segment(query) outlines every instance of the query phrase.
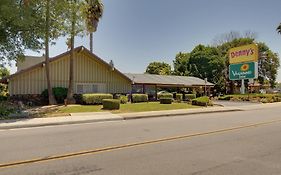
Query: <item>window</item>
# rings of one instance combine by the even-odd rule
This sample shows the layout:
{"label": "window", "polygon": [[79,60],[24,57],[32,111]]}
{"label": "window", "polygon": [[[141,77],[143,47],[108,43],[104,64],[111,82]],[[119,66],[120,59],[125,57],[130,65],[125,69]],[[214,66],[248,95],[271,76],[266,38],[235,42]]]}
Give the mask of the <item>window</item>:
{"label": "window", "polygon": [[76,93],[78,94],[93,93],[106,93],[106,85],[102,83],[77,83],[76,86]]}

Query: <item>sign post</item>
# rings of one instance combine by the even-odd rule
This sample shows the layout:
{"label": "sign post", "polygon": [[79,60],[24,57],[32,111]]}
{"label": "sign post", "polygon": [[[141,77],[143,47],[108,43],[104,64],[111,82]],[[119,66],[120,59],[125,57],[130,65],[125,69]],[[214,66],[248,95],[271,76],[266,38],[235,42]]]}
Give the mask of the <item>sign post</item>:
{"label": "sign post", "polygon": [[230,62],[229,69],[229,79],[232,80],[241,80],[241,89],[240,87],[241,94],[245,94],[245,79],[253,79],[258,77],[258,46],[255,44],[252,44],[243,46],[233,48],[229,50],[229,64]]}

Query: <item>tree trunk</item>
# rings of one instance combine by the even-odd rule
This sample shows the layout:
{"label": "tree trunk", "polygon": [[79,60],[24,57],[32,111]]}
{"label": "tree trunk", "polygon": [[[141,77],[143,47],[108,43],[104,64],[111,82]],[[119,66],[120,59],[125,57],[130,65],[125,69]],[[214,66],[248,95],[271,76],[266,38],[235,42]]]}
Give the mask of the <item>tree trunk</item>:
{"label": "tree trunk", "polygon": [[49,105],[53,105],[57,104],[57,103],[54,97],[53,93],[50,79],[49,62],[49,19],[50,13],[49,8],[50,4],[50,0],[47,0],[46,9],[46,18],[45,35],[45,65],[46,75],[47,83],[48,93]]}
{"label": "tree trunk", "polygon": [[89,35],[90,43],[90,50],[93,54],[93,32],[90,32],[90,37]]}
{"label": "tree trunk", "polygon": [[70,66],[69,79],[69,83],[67,97],[67,103],[70,104],[75,104],[76,102],[74,98],[73,97],[73,90],[74,84],[73,80],[74,76],[73,64],[74,54],[74,44],[75,30],[76,16],[74,6],[72,3],[72,16],[71,33],[71,43],[70,60]]}

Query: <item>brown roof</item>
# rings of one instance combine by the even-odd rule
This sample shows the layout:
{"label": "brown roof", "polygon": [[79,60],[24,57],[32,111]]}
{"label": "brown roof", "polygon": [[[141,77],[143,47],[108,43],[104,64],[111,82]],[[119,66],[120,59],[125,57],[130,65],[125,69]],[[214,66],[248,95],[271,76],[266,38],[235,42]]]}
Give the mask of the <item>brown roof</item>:
{"label": "brown roof", "polygon": [[205,80],[196,77],[188,76],[183,76],[169,75],[165,75],[145,74],[139,74],[125,73],[125,75],[131,79],[133,83],[138,84],[153,84],[157,85],[172,86],[192,87],[197,86],[204,86],[204,85],[213,87],[214,85],[213,83],[207,82],[205,84]]}
{"label": "brown roof", "polygon": [[[9,76],[5,77],[1,79],[0,78],[0,83],[2,83],[7,84],[8,82],[7,80],[18,75],[23,73],[34,69],[38,67],[42,67],[42,65],[46,62],[44,61],[42,62],[41,62],[28,68],[24,69]],[[103,64],[108,67],[111,68],[111,66],[106,62],[96,55],[91,52],[86,48],[82,46],[81,46],[74,48],[74,52],[85,52],[91,55],[91,57],[95,59]],[[70,51],[68,51],[61,54],[49,59],[49,62],[52,62],[56,60],[60,59],[69,54],[70,54]],[[130,79],[118,70],[115,67],[114,71],[115,71],[126,79],[130,81],[132,80]]]}

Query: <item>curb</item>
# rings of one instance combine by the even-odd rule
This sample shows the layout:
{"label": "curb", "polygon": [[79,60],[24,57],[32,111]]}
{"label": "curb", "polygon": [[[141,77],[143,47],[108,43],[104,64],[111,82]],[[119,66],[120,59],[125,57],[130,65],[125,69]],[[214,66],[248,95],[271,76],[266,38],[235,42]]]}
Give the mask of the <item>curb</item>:
{"label": "curb", "polygon": [[52,126],[67,125],[76,124],[93,123],[97,122],[114,121],[120,121],[125,120],[122,118],[106,118],[102,119],[94,119],[90,120],[74,121],[58,122],[49,123],[33,124],[27,124],[8,126],[0,126],[0,130],[14,129],[25,128],[41,127],[48,126]]}
{"label": "curb", "polygon": [[[0,130],[16,129],[23,128],[41,127],[48,126],[68,125],[75,124],[93,123],[97,122],[116,121],[121,121],[139,119],[147,119],[163,117],[171,117],[187,115],[205,114],[212,113],[221,113],[232,112],[245,111],[245,110],[237,108],[233,109],[223,109],[207,111],[189,111],[177,112],[175,113],[166,111],[166,113],[158,114],[149,114],[151,115],[145,114],[139,114],[133,113],[135,114],[130,113],[124,114],[120,114],[119,117],[113,118],[104,118],[84,120],[71,121],[59,122],[42,123],[30,124],[22,124],[14,125],[8,126],[10,125],[4,126],[0,126]],[[136,116],[131,116],[133,115],[138,115]]]}
{"label": "curb", "polygon": [[129,114],[119,115],[124,118],[124,120],[142,119],[148,118],[147,119],[151,118],[168,117],[180,116],[187,115],[203,114],[214,113],[219,113],[234,112],[245,111],[241,109],[227,109],[225,110],[219,110],[209,111],[205,111],[195,112],[197,111],[192,112],[188,112],[172,113],[160,114],[146,115],[132,116],[134,117],[127,116],[125,116]]}

